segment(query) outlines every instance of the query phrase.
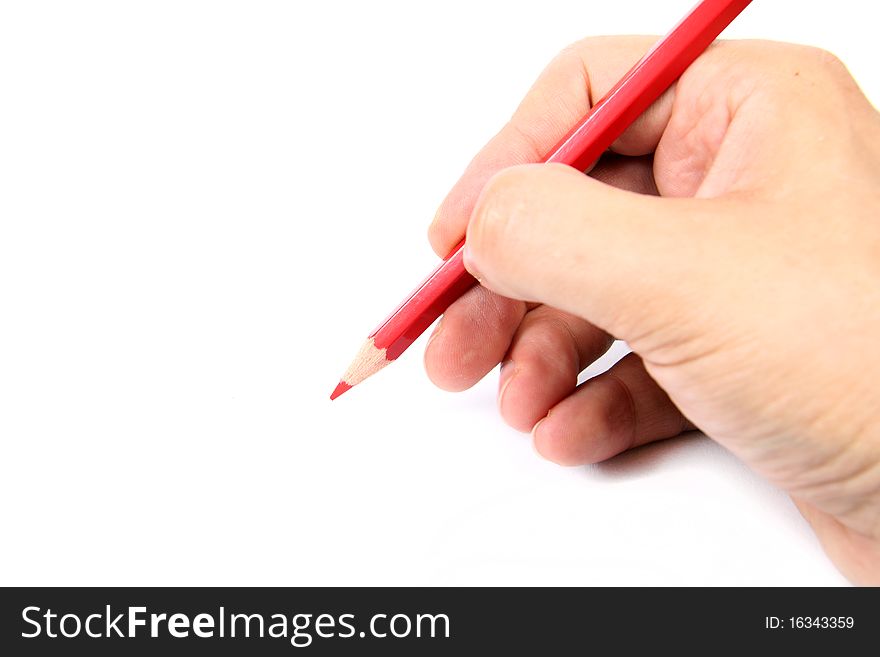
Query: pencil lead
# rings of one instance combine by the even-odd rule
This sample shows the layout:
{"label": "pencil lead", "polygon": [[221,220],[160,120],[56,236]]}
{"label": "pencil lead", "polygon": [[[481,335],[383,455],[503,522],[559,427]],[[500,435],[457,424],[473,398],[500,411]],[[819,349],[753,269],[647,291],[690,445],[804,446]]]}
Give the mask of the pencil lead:
{"label": "pencil lead", "polygon": [[334,400],[341,395],[353,387],[344,381],[340,381],[330,396],[330,400]]}

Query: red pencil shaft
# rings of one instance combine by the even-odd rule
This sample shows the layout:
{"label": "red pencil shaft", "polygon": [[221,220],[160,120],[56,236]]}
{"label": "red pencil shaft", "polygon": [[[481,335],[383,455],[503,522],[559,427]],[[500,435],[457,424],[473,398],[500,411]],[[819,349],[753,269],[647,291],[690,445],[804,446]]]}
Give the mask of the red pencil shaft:
{"label": "red pencil shaft", "polygon": [[624,75],[591,109],[586,116],[559,141],[543,161],[566,164],[580,170],[587,170],[612,144],[686,69],[712,42],[729,23],[749,4],[752,0],[705,0],[699,4]]}
{"label": "red pencil shaft", "polygon": [[446,309],[454,301],[477,282],[465,269],[462,261],[464,240],[450,254],[382,324],[370,334],[376,347],[386,349],[386,359],[394,360],[414,342]]}
{"label": "red pencil shaft", "polygon": [[[703,0],[626,74],[550,152],[542,161],[566,164],[583,171],[591,167],[633,121],[653,103],[711,43],[730,22],[749,4],[752,0]],[[477,282],[463,267],[463,239],[453,251],[397,309],[370,334],[377,348],[385,348],[387,360],[394,360],[404,351],[458,298]]]}

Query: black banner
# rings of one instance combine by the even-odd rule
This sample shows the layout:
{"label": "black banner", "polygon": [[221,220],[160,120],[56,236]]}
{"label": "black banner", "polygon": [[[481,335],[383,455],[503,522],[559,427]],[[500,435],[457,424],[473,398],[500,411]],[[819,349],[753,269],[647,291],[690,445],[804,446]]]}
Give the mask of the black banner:
{"label": "black banner", "polygon": [[350,654],[419,655],[457,654],[461,650],[546,654],[605,647],[626,653],[637,650],[666,648],[682,654],[753,648],[817,651],[846,649],[880,644],[880,593],[875,589],[585,589],[511,588],[507,589],[333,588],[31,588],[2,590],[0,610],[0,655],[86,654],[91,655],[155,654],[339,655]]}

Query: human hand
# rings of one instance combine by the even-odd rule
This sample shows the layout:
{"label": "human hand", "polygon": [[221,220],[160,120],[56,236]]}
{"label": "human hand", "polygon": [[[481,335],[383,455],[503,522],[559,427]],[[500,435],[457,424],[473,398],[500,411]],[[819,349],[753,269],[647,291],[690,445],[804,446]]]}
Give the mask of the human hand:
{"label": "human hand", "polygon": [[[597,462],[633,447],[699,428],[791,495],[837,566],[855,583],[880,583],[880,141],[880,117],[839,62],[820,50],[767,42],[719,42],[710,47],[662,97],[619,138],[589,176],[562,165],[534,165],[655,41],[649,37],[588,39],[564,51],[547,68],[509,122],[474,159],[441,206],[429,232],[434,250],[445,256],[467,229],[466,266],[482,282],[449,308],[428,343],[425,358],[428,374],[440,388],[466,390],[501,362],[498,404],[503,418],[516,429],[532,432],[539,453],[567,466]],[[607,372],[577,386],[577,374],[609,349],[615,335],[634,350]]]}

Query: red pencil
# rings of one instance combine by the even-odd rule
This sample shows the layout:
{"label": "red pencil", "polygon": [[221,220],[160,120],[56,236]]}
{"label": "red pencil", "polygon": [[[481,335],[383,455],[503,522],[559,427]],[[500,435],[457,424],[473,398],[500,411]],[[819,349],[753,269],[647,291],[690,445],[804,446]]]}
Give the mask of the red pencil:
{"label": "red pencil", "polygon": [[[641,59],[587,114],[550,152],[542,161],[566,164],[583,171],[595,162],[639,115],[643,113],[685,70],[711,43],[730,22],[749,4],[752,0],[703,0]],[[399,356],[445,311],[450,304],[477,282],[464,268],[462,257],[464,238],[458,246],[392,314],[373,331],[331,395],[334,399],[381,369]]]}

